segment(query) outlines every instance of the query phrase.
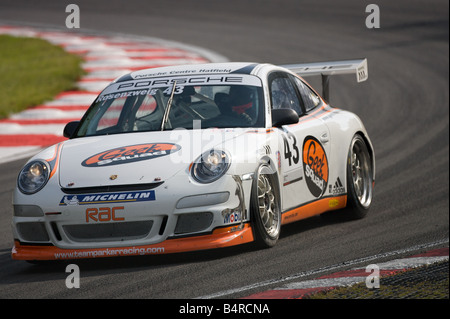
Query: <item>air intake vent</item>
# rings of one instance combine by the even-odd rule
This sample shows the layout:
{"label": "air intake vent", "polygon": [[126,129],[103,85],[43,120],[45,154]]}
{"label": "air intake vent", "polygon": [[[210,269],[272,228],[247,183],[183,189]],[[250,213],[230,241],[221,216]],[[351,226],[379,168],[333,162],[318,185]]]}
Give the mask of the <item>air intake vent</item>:
{"label": "air intake vent", "polygon": [[16,227],[21,238],[22,239],[26,241],[37,242],[48,242],[49,238],[46,230],[45,225],[43,222],[27,222],[23,223],[17,223]]}
{"label": "air intake vent", "polygon": [[177,224],[174,233],[177,235],[195,232],[200,232],[205,230],[212,224],[213,218],[213,214],[209,212],[200,212],[202,213],[183,214],[178,216]]}
{"label": "air intake vent", "polygon": [[154,221],[141,221],[137,222],[107,223],[102,224],[82,225],[66,225],[62,227],[71,240],[79,242],[91,242],[106,241],[131,240],[145,238],[150,232]]}

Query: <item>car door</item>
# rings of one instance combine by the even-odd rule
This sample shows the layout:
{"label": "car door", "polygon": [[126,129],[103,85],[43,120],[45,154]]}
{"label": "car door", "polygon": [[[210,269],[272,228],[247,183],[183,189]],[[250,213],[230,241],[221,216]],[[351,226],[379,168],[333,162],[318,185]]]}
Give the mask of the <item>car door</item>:
{"label": "car door", "polygon": [[297,84],[292,76],[283,72],[276,72],[269,75],[269,86],[272,108],[292,108],[300,115],[299,123],[285,126],[278,128],[279,158],[282,200],[282,210],[285,212],[322,197],[325,193],[328,184],[329,166],[329,132],[327,126],[314,114],[320,112],[320,107],[319,103],[313,107],[309,107],[310,101],[305,102]]}
{"label": "car door", "polygon": [[[305,105],[305,109],[307,113],[321,120],[328,129],[327,136],[321,136],[322,143],[325,147],[329,161],[329,178],[327,196],[334,197],[346,194],[346,158],[341,155],[347,152],[341,148],[346,147],[345,143],[341,145],[346,139],[342,133],[348,125],[344,115],[337,109],[332,108],[328,105],[324,104],[316,93],[304,82],[300,78],[292,76],[293,81],[298,88]],[[329,203],[335,203],[329,205],[337,205],[337,200]]]}

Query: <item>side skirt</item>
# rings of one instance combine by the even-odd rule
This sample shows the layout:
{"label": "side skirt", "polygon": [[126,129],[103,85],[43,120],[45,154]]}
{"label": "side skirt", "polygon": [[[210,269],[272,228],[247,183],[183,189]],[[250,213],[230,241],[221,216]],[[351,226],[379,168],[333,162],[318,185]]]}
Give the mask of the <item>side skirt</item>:
{"label": "side skirt", "polygon": [[302,205],[288,210],[282,213],[282,217],[281,222],[282,225],[286,224],[307,218],[324,213],[324,212],[341,209],[346,207],[347,201],[347,194],[338,196],[325,197]]}

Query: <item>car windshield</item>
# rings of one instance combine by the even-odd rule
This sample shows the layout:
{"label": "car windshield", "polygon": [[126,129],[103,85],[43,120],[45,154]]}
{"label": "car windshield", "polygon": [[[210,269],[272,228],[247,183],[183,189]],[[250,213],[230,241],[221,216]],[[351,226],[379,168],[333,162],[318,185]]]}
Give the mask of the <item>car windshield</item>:
{"label": "car windshield", "polygon": [[84,116],[77,132],[76,137],[136,132],[170,130],[180,128],[188,129],[197,128],[225,128],[248,127],[264,127],[264,106],[261,81],[256,76],[233,74],[226,75],[178,77],[133,80],[113,83],[100,94]]}

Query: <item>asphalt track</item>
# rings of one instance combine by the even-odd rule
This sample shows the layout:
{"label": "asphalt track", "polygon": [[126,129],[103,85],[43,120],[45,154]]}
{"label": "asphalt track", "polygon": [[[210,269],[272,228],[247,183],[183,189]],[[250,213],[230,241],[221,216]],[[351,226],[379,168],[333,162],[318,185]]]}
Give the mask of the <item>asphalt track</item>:
{"label": "asphalt track", "polygon": [[[218,295],[224,298],[238,298],[268,289],[280,279],[303,273],[317,276],[316,270],[340,264],[345,269],[348,261],[365,261],[368,256],[379,256],[381,263],[385,252],[400,251],[410,254],[409,247],[449,246],[449,72],[448,1],[376,1],[381,12],[380,29],[368,29],[365,24],[367,1],[246,1],[232,0],[219,2],[203,0],[193,1],[78,1],[81,11],[81,29],[151,36],[190,44],[210,49],[232,60],[269,62],[277,64],[367,57],[369,62],[369,81],[357,85],[352,77],[333,78],[331,85],[331,103],[335,106],[356,112],[364,122],[375,147],[377,163],[377,177],[374,202],[369,215],[361,221],[348,221],[338,218],[313,218],[285,226],[277,246],[267,250],[255,250],[251,245],[209,252],[76,262],[81,269],[81,288],[67,290],[65,264],[37,266],[9,259],[12,243],[10,224],[12,211],[11,196],[17,174],[24,160],[0,164],[0,298],[192,298]],[[52,1],[32,2],[20,0],[6,1],[0,3],[0,21],[64,27],[66,1]],[[227,296],[217,293],[231,291]]]}

